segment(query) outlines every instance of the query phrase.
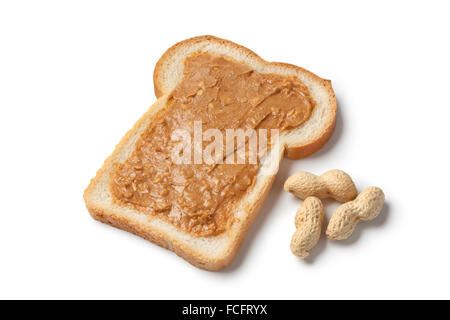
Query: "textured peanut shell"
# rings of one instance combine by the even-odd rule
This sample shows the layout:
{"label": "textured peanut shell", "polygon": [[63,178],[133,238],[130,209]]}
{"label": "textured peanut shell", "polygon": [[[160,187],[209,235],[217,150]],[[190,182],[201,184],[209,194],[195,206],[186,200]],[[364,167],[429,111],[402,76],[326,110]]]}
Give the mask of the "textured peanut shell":
{"label": "textured peanut shell", "polygon": [[326,232],[327,237],[333,240],[343,240],[350,237],[359,221],[368,221],[377,217],[381,211],[383,206],[385,197],[383,191],[377,187],[369,187],[361,192],[355,200],[346,203],[337,208],[330,220]]}
{"label": "textured peanut shell", "polygon": [[316,245],[319,240],[324,218],[324,209],[321,200],[316,197],[307,197],[298,210],[295,217],[295,222],[296,230],[291,240],[290,248],[293,254],[300,258],[304,258],[309,255],[309,251]]}
{"label": "textured peanut shell", "polygon": [[306,199],[307,197],[314,196],[321,199],[332,198],[340,202],[347,202],[353,200],[357,195],[357,188],[349,175],[343,171],[334,169],[326,172],[320,176],[315,175],[307,172],[300,172],[296,173],[287,179],[284,185],[284,190],[292,193],[301,199]]}

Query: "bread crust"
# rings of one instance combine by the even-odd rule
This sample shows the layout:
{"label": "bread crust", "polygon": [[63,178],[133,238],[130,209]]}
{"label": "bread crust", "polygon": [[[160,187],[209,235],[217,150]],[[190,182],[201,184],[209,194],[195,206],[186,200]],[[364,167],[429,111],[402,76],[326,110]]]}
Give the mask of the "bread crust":
{"label": "bread crust", "polygon": [[144,123],[151,120],[154,112],[164,101],[163,97],[169,92],[163,87],[162,77],[164,70],[164,61],[172,56],[177,49],[201,41],[210,41],[219,42],[243,51],[250,57],[258,60],[264,63],[277,65],[295,69],[305,73],[312,77],[327,90],[332,110],[332,116],[321,135],[313,141],[298,146],[294,144],[284,145],[284,155],[292,159],[297,159],[308,156],[322,147],[330,137],[334,127],[336,115],[336,102],[330,81],[322,79],[310,72],[299,67],[283,63],[272,62],[266,62],[253,52],[246,48],[229,41],[210,36],[200,36],[177,43],[166,51],[155,66],[154,76],[155,94],[158,99],[125,135],[91,181],[84,193],[84,198],[88,211],[94,219],[137,235],[172,251],[193,265],[199,268],[212,271],[223,269],[231,263],[238,252],[248,230],[261,209],[277,174],[265,177],[261,185],[252,199],[254,200],[241,209],[244,213],[242,218],[237,220],[237,227],[232,230],[226,232],[226,237],[230,242],[226,249],[220,257],[212,257],[202,253],[182,241],[177,240],[172,234],[163,232],[155,227],[141,223],[138,219],[131,218],[116,212],[112,206],[106,207],[97,204],[94,198],[95,194],[95,186],[100,183],[103,175],[107,175],[113,163],[120,152]]}

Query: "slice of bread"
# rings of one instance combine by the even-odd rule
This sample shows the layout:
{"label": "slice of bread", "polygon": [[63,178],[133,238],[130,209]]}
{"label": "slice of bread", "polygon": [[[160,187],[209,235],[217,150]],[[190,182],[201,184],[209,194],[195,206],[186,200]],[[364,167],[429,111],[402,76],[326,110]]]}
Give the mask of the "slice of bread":
{"label": "slice of bread", "polygon": [[336,100],[329,80],[325,80],[308,71],[296,66],[277,62],[266,62],[253,52],[246,48],[229,41],[210,36],[200,36],[177,43],[165,52],[156,65],[154,73],[154,89],[158,99],[122,139],[91,181],[84,194],[86,205],[93,218],[138,235],[172,251],[197,267],[208,270],[219,270],[229,265],[235,256],[250,226],[257,215],[274,181],[275,174],[269,175],[258,174],[255,182],[240,201],[233,208],[234,222],[227,231],[217,236],[203,237],[195,237],[177,228],[165,220],[136,210],[129,206],[121,205],[114,201],[110,189],[110,178],[114,168],[114,163],[123,162],[131,155],[139,138],[151,122],[158,110],[166,106],[168,96],[181,80],[185,58],[197,52],[207,52],[212,55],[231,58],[250,67],[259,73],[295,76],[305,84],[316,103],[310,118],[298,127],[281,133],[280,140],[282,147],[276,158],[281,161],[283,154],[289,158],[296,159],[308,156],[318,150],[327,142],[334,128],[337,109]]}

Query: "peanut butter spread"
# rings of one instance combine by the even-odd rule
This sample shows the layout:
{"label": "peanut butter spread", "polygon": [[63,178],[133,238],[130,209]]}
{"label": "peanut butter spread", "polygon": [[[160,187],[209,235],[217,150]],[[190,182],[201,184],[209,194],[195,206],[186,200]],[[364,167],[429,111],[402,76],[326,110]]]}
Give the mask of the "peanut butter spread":
{"label": "peanut butter spread", "polygon": [[183,75],[181,81],[168,98],[167,106],[158,112],[153,120],[137,142],[135,152],[123,163],[116,163],[111,180],[111,189],[114,199],[146,214],[158,216],[165,219],[178,228],[196,237],[217,235],[227,230],[235,219],[232,212],[233,205],[242,198],[255,182],[260,164],[229,164],[225,163],[205,164],[174,164],[171,154],[176,143],[170,138],[174,130],[184,129],[193,134],[193,121],[201,121],[203,132],[209,128],[219,129],[225,137],[225,129],[279,129],[280,131],[297,127],[310,117],[315,104],[304,84],[296,78],[271,74],[260,74],[248,66],[230,59],[211,55],[207,53],[197,53],[185,59]]}

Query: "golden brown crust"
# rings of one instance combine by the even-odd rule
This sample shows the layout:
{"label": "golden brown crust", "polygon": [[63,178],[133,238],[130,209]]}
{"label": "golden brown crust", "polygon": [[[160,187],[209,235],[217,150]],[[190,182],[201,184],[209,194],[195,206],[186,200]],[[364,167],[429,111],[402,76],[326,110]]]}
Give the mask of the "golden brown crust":
{"label": "golden brown crust", "polygon": [[334,92],[331,86],[331,81],[327,80],[324,80],[330,99],[329,103],[333,108],[333,115],[331,121],[329,121],[326,127],[321,136],[320,136],[315,140],[306,145],[294,146],[290,145],[285,151],[285,156],[290,159],[294,160],[304,158],[309,156],[321,149],[329,140],[334,130],[336,122],[337,108],[337,104]]}
{"label": "golden brown crust", "polygon": [[[158,245],[173,251],[178,255],[193,265],[206,270],[215,271],[225,268],[232,262],[242,243],[248,230],[256,217],[269,192],[275,176],[268,177],[265,181],[254,201],[248,206],[244,208],[246,212],[238,227],[227,235],[232,240],[225,253],[219,258],[212,258],[197,251],[170,235],[121,215],[115,213],[113,209],[98,207],[90,197],[94,191],[95,185],[99,183],[102,176],[115,159],[117,155],[140,126],[151,116],[152,111],[162,102],[158,100],[135,124],[122,139],[113,152],[105,161],[85,191],[84,197],[88,210],[93,218],[113,226],[136,234]],[[164,61],[174,54],[174,48],[205,40],[219,42],[243,51],[249,56],[262,62],[293,68],[299,70],[321,82],[329,93],[330,104],[334,109],[334,115],[327,125],[322,135],[315,140],[305,145],[296,146],[290,144],[285,150],[285,156],[292,159],[296,159],[308,156],[322,147],[330,137],[334,127],[336,115],[336,103],[330,81],[322,79],[310,72],[299,67],[282,63],[266,62],[253,52],[246,48],[229,41],[210,36],[201,36],[177,43],[165,52],[156,65],[154,73],[154,85],[155,95],[159,98],[167,93],[162,86],[162,65]]]}
{"label": "golden brown crust", "polygon": [[161,57],[158,61],[155,67],[153,76],[154,84],[154,91],[157,98],[159,98],[167,93],[168,90],[164,88],[162,80],[163,66],[165,61],[171,58],[176,53],[177,49],[183,46],[188,46],[199,42],[210,41],[215,42],[232,47],[242,52],[245,52],[246,55],[261,62],[261,63],[290,68],[297,70],[305,74],[319,82],[327,91],[329,95],[329,103],[334,113],[322,134],[322,135],[307,144],[297,146],[295,145],[288,145],[285,150],[285,156],[290,159],[298,159],[306,157],[316,152],[323,147],[332,135],[335,125],[337,110],[337,104],[330,80],[323,79],[311,72],[302,68],[291,64],[279,62],[270,62],[266,61],[249,49],[236,43],[209,35],[204,35],[191,38],[177,43],[168,49]]}
{"label": "golden brown crust", "polygon": [[214,261],[208,261],[203,257],[198,255],[198,252],[192,250],[176,240],[169,237],[154,230],[146,230],[141,224],[137,224],[123,216],[117,216],[111,213],[107,213],[104,209],[96,208],[88,206],[88,210],[93,218],[97,220],[115,227],[132,233],[137,235],[162,247],[170,250],[197,267],[208,270],[216,270],[222,266]]}

